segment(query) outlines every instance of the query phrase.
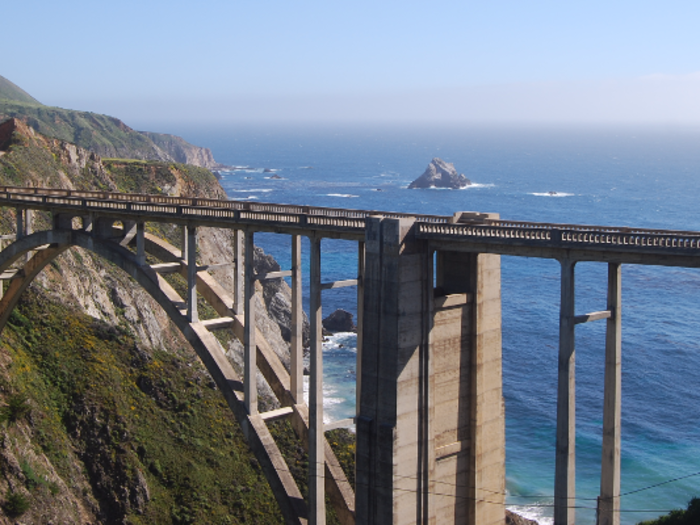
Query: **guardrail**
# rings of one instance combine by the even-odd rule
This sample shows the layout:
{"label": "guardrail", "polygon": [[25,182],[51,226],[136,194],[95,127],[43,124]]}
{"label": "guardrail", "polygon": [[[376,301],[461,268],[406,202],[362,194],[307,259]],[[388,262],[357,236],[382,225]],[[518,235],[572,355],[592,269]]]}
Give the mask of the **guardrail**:
{"label": "guardrail", "polygon": [[[363,210],[308,206],[203,198],[173,197],[162,195],[93,191],[70,190],[24,187],[0,186],[0,200],[64,204],[74,205],[76,200],[85,199],[85,205],[97,208],[126,209],[122,204],[127,203],[136,203],[177,206],[200,209],[204,208],[242,211],[256,213],[266,213],[278,215],[304,215],[317,217],[354,219],[362,220],[364,228],[364,219],[370,216],[380,214],[385,217],[396,218],[415,218],[423,222],[434,223],[448,223],[452,218],[448,216],[403,213],[395,212],[378,212],[374,210]],[[189,215],[197,215],[195,211],[189,211]],[[160,213],[164,208],[157,208]],[[49,198],[58,200],[43,200]]]}
{"label": "guardrail", "polygon": [[454,223],[455,217],[446,216],[292,205],[203,198],[173,197],[160,195],[0,186],[0,204],[31,207],[79,209],[89,211],[112,210],[128,214],[152,215],[159,218],[167,217],[201,219],[207,221],[262,223],[286,227],[318,229],[343,233],[350,231],[356,236],[365,229],[365,219],[372,216],[415,219],[417,223],[417,236],[426,239],[455,240],[539,246],[554,248],[642,249],[700,250],[700,232],[586,225],[529,222],[470,218],[463,222]]}
{"label": "guardrail", "polygon": [[417,234],[420,238],[439,238],[443,240],[471,240],[480,242],[495,243],[527,244],[535,246],[562,248],[577,248],[590,247],[618,249],[650,248],[684,250],[700,250],[700,232],[590,226],[584,225],[532,223],[517,223],[505,221],[491,221],[490,224],[476,225],[448,224],[450,225],[418,223]]}

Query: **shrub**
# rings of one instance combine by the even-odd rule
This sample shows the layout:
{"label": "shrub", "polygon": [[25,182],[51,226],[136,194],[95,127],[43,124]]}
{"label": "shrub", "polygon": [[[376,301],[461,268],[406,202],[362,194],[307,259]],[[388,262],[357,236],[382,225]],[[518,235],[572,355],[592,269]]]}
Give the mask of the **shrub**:
{"label": "shrub", "polygon": [[7,405],[0,407],[0,423],[14,423],[23,418],[29,413],[31,409],[27,402],[29,401],[25,393],[16,393],[11,395],[7,401]]}
{"label": "shrub", "polygon": [[674,510],[668,515],[659,517],[658,519],[642,522],[637,525],[696,525],[700,523],[700,498],[693,498],[688,504],[687,510]]}
{"label": "shrub", "polygon": [[7,514],[14,517],[24,514],[30,508],[30,502],[28,498],[21,493],[8,490],[5,503],[3,507]]}

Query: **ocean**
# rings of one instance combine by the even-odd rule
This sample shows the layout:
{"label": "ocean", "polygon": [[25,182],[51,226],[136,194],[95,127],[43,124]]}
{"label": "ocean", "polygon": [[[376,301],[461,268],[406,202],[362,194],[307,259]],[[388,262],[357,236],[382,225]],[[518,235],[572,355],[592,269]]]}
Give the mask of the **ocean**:
{"label": "ocean", "polygon": [[[217,161],[238,167],[222,173],[222,184],[231,199],[449,215],[456,211],[497,212],[503,219],[690,230],[700,230],[700,128],[662,127],[348,126],[240,126],[212,128],[188,127],[169,129],[195,144],[211,148]],[[622,524],[633,524],[685,506],[691,497],[700,495],[700,270],[626,265],[622,269],[623,310],[622,449]],[[509,257],[502,257],[503,358],[507,453],[507,506],[544,524],[552,524],[558,340],[559,266],[557,261]],[[594,525],[600,474],[605,323],[581,325],[576,330],[577,462],[577,524]],[[324,349],[324,392],[327,418],[332,421],[355,415],[355,335],[335,334]],[[578,263],[576,278],[576,314],[605,309],[606,265],[599,263]],[[476,184],[463,190],[407,190],[407,185],[423,172],[434,156],[450,162]],[[348,241],[324,240],[322,246],[322,280],[352,279],[356,274],[356,246]],[[276,257],[284,269],[290,265],[289,239],[275,234],[256,234],[256,243]],[[323,292],[324,317],[339,307],[356,312],[355,290],[347,288]]]}

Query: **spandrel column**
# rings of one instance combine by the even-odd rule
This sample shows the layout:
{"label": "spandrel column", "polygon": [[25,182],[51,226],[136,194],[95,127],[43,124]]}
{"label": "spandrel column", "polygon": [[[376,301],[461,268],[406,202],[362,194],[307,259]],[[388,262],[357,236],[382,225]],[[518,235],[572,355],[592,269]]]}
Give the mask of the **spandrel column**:
{"label": "spandrel column", "polygon": [[303,318],[302,295],[301,250],[301,237],[298,235],[292,235],[292,296],[291,359],[290,366],[291,392],[296,403],[303,403]]}
{"label": "spandrel column", "polygon": [[245,314],[244,329],[244,398],[247,411],[250,415],[258,413],[257,400],[257,376],[256,353],[256,321],[254,299],[256,278],[254,268],[254,232],[245,231],[245,251],[244,255],[245,265],[245,303],[244,310]]}
{"label": "spandrel column", "polygon": [[573,525],[575,521],[575,331],[575,275],[574,271],[575,261],[565,259],[561,261],[560,338],[559,343],[557,413],[554,521],[555,525]]}
{"label": "spandrel column", "polygon": [[604,400],[602,466],[601,464],[601,485],[599,503],[599,525],[620,525],[620,464],[621,442],[621,264],[611,263],[608,266],[608,301],[607,308],[611,313],[611,317],[607,319]]}
{"label": "spandrel column", "polygon": [[325,499],[324,482],[325,464],[324,441],[323,400],[322,314],[321,301],[321,238],[311,237],[310,242],[310,314],[311,336],[310,359],[309,399],[309,525],[325,525]]}

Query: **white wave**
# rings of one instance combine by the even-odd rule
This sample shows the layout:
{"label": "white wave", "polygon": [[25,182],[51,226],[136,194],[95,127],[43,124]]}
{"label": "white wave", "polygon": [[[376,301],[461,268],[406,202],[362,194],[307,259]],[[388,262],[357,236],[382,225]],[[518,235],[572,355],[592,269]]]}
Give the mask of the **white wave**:
{"label": "white wave", "polygon": [[274,191],[274,189],[269,188],[260,188],[254,189],[256,188],[252,189],[238,189],[236,190],[232,189],[228,190],[229,192],[234,193],[268,193]]}
{"label": "white wave", "polygon": [[540,525],[554,525],[554,520],[550,517],[542,516],[543,512],[541,507],[525,505],[508,505],[507,509],[527,519],[536,521]]}
{"label": "white wave", "polygon": [[465,187],[461,188],[462,190],[478,188],[488,188],[495,187],[495,184],[491,183],[487,184],[479,183],[471,183],[471,184]]}
{"label": "white wave", "polygon": [[[495,184],[472,183],[468,185],[457,189],[460,190],[467,190],[479,188],[488,188],[495,187]],[[447,191],[455,188],[451,188],[441,187],[432,186],[428,188],[416,188],[419,189],[423,189],[439,191]],[[401,186],[401,188],[408,188],[408,186]]]}
{"label": "white wave", "polygon": [[331,193],[326,195],[332,197],[347,198],[358,198],[359,196],[360,195],[348,194]]}
{"label": "white wave", "polygon": [[265,179],[272,180],[287,180],[286,178],[277,176],[270,176],[268,177],[264,177]]}
{"label": "white wave", "polygon": [[529,193],[530,195],[546,197],[568,197],[573,196],[576,194],[570,193],[554,192],[550,192],[542,193],[532,192],[534,193]]}
{"label": "white wave", "polygon": [[325,338],[323,345],[324,352],[328,352],[340,349],[352,352],[356,352],[357,336],[355,332],[337,332]]}

